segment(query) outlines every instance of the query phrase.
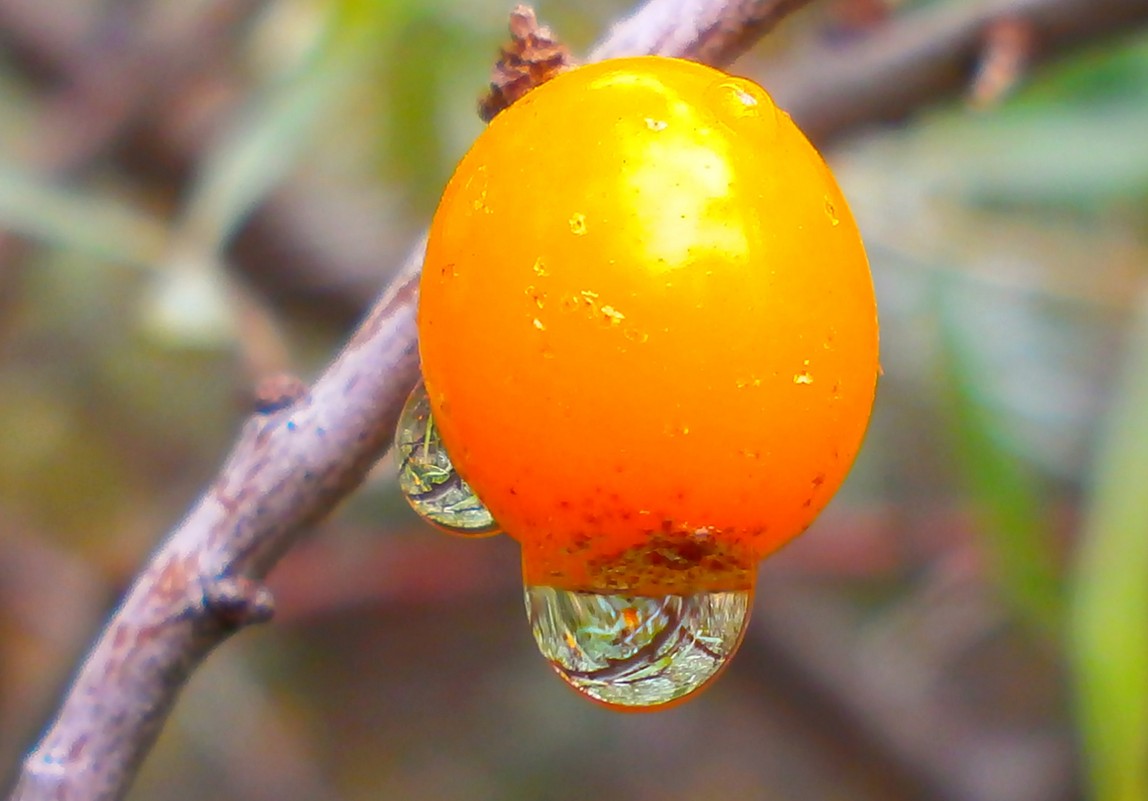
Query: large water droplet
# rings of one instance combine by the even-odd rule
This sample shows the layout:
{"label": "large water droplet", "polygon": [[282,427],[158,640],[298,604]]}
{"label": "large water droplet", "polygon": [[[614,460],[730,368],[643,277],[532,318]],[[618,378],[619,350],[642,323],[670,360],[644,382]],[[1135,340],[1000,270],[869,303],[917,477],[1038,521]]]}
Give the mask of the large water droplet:
{"label": "large water droplet", "polygon": [[542,653],[565,681],[588,697],[611,706],[639,709],[658,707],[681,699],[702,688],[722,670],[738,647],[748,621],[752,590],[712,592],[651,597],[564,590],[546,586],[527,586],[525,603],[533,632]]}
{"label": "large water droplet", "polygon": [[424,385],[420,382],[411,393],[400,416],[395,439],[395,449],[398,460],[400,489],[414,510],[427,521],[450,533],[470,537],[490,536],[498,533],[498,528],[490,513],[469,486],[454,469],[432,418],[429,401]]}

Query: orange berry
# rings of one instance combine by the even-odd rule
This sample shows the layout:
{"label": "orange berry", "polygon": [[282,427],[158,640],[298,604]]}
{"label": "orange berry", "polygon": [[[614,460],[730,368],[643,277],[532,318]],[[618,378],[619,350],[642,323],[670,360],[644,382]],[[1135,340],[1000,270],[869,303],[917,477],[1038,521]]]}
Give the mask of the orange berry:
{"label": "orange berry", "polygon": [[507,534],[522,543],[527,585],[648,596],[750,589],[757,561],[805,529],[840,486],[860,446],[873,400],[878,369],[878,330],[872,282],[857,226],[828,167],[790,119],[756,84],[692,62],[643,56],[594,64],[557,76],[497,116],[463,159],[447,187],[431,227],[421,286],[419,321],[422,367],[434,420],[455,467]]}

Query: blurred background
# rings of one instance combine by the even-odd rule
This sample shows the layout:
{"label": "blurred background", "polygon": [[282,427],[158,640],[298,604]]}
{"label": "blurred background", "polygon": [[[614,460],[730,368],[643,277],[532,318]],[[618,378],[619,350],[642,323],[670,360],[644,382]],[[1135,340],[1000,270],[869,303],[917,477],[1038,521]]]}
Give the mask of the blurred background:
{"label": "blurred background", "polygon": [[[689,704],[658,715],[617,715],[584,702],[563,686],[537,654],[523,612],[516,546],[505,538],[465,543],[420,524],[397,493],[391,460],[271,576],[279,617],[225,644],[194,677],[131,796],[142,799],[508,801],[741,799],[891,801],[1144,801],[1148,794],[1148,28],[1108,36],[1027,70],[1028,34],[1008,20],[987,34],[984,60],[966,63],[965,90],[888,119],[810,128],[834,167],[866,235],[881,307],[883,377],[868,442],[846,488],[807,534],[763,566],[753,624],[740,654],[718,684]],[[474,109],[506,29],[506,0],[0,0],[0,783],[9,778],[49,717],[76,662],[143,559],[212,477],[245,415],[254,381],[282,368],[309,378],[327,361],[417,238],[455,161],[481,127]],[[967,13],[967,1],[821,0],[796,15],[735,65],[800,111],[804,93],[843,75],[801,72],[813,53],[848,55],[894,25]],[[536,7],[562,40],[581,53],[630,7],[624,0],[550,1]],[[874,76],[892,87],[912,75]]]}

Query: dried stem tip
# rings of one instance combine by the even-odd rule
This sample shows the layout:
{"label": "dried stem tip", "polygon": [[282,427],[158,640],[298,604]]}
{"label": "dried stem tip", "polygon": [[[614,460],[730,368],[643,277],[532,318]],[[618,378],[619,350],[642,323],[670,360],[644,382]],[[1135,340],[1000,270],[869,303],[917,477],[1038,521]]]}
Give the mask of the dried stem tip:
{"label": "dried stem tip", "polygon": [[509,27],[512,40],[501,48],[500,58],[493,69],[490,90],[479,102],[479,114],[487,123],[498,113],[536,87],[576,64],[567,46],[555,41],[549,28],[539,25],[534,10],[527,5],[519,5],[511,12]]}
{"label": "dried stem tip", "polygon": [[969,93],[969,102],[974,108],[987,109],[999,104],[1017,85],[1024,76],[1034,54],[1036,36],[1032,23],[1022,17],[1006,15],[989,22],[983,34],[983,51]]}

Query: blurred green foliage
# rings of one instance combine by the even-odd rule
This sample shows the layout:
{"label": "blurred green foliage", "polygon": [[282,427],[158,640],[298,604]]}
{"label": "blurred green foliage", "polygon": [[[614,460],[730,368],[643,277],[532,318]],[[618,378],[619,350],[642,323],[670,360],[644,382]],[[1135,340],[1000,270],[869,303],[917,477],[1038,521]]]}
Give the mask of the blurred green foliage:
{"label": "blurred green foliage", "polygon": [[1074,601],[1071,622],[1070,652],[1076,672],[1077,697],[1082,736],[1089,757],[1095,796],[1099,801],[1131,801],[1148,796],[1148,580],[1148,494],[1144,480],[1148,475],[1148,313],[1141,297],[1137,319],[1128,342],[1122,380],[1118,385],[1090,478],[1090,499],[1081,534],[1081,546],[1073,576]]}
{"label": "blurred green foliage", "polygon": [[[1048,66],[997,108],[976,112],[955,101],[923,112],[900,127],[866,133],[829,154],[866,234],[882,309],[884,377],[869,442],[852,483],[825,522],[778,559],[822,565],[815,584],[852,609],[878,590],[891,619],[921,614],[918,590],[942,555],[969,549],[989,582],[985,601],[1017,627],[1009,642],[1052,655],[1050,668],[1019,660],[968,678],[985,697],[992,682],[1049,683],[1071,712],[1053,709],[1058,734],[1080,744],[1092,801],[1148,799],[1148,341],[1144,320],[1148,262],[1148,40],[1143,33]],[[367,232],[390,247],[376,268],[380,286],[427,218],[454,163],[481,125],[473,111],[505,29],[506,4],[489,0],[276,0],[232,33],[229,80],[238,97],[203,141],[185,181],[106,157],[77,176],[54,177],[42,168],[40,87],[12,56],[0,65],[0,226],[31,243],[0,264],[0,560],[36,552],[49,564],[34,604],[63,629],[37,628],[5,593],[15,583],[0,569],[0,765],[12,760],[41,721],[75,654],[136,565],[210,478],[242,416],[250,376],[281,358],[304,375],[318,368],[344,336],[338,325],[299,320],[259,296],[236,266],[232,244],[256,210],[285,185],[369,201],[384,211]],[[776,798],[893,798],[855,756],[837,786],[826,776],[851,760],[824,741],[838,727],[831,715],[807,731],[817,712],[787,706],[764,659],[747,657],[707,703],[671,713],[662,724],[601,716],[568,698],[531,651],[514,580],[483,584],[477,558],[447,584],[472,588],[438,600],[392,561],[379,561],[393,596],[358,575],[383,539],[386,553],[421,540],[385,466],[308,558],[346,577],[338,599],[309,597],[308,568],[286,565],[285,596],[312,599],[294,622],[236,644],[195,685],[141,788],[139,797],[379,797],[380,786],[397,798],[715,797],[761,797],[767,770],[787,779],[769,791]],[[878,509],[881,542],[899,542],[909,562],[840,577],[832,553]],[[538,13],[578,49],[628,6],[603,0],[582,4],[542,4]],[[772,60],[822,41],[816,14],[794,21],[738,67],[768,85]],[[321,232],[337,241],[365,236],[336,209],[322,216]],[[854,633],[892,664],[891,656],[871,619]],[[1009,728],[1028,733],[1046,725],[1009,706]],[[92,2],[63,0],[47,14],[95,14]],[[491,544],[502,566],[515,570],[513,547]],[[955,631],[940,624],[931,633],[960,651]],[[87,596],[63,579],[77,571],[87,577]]]}

